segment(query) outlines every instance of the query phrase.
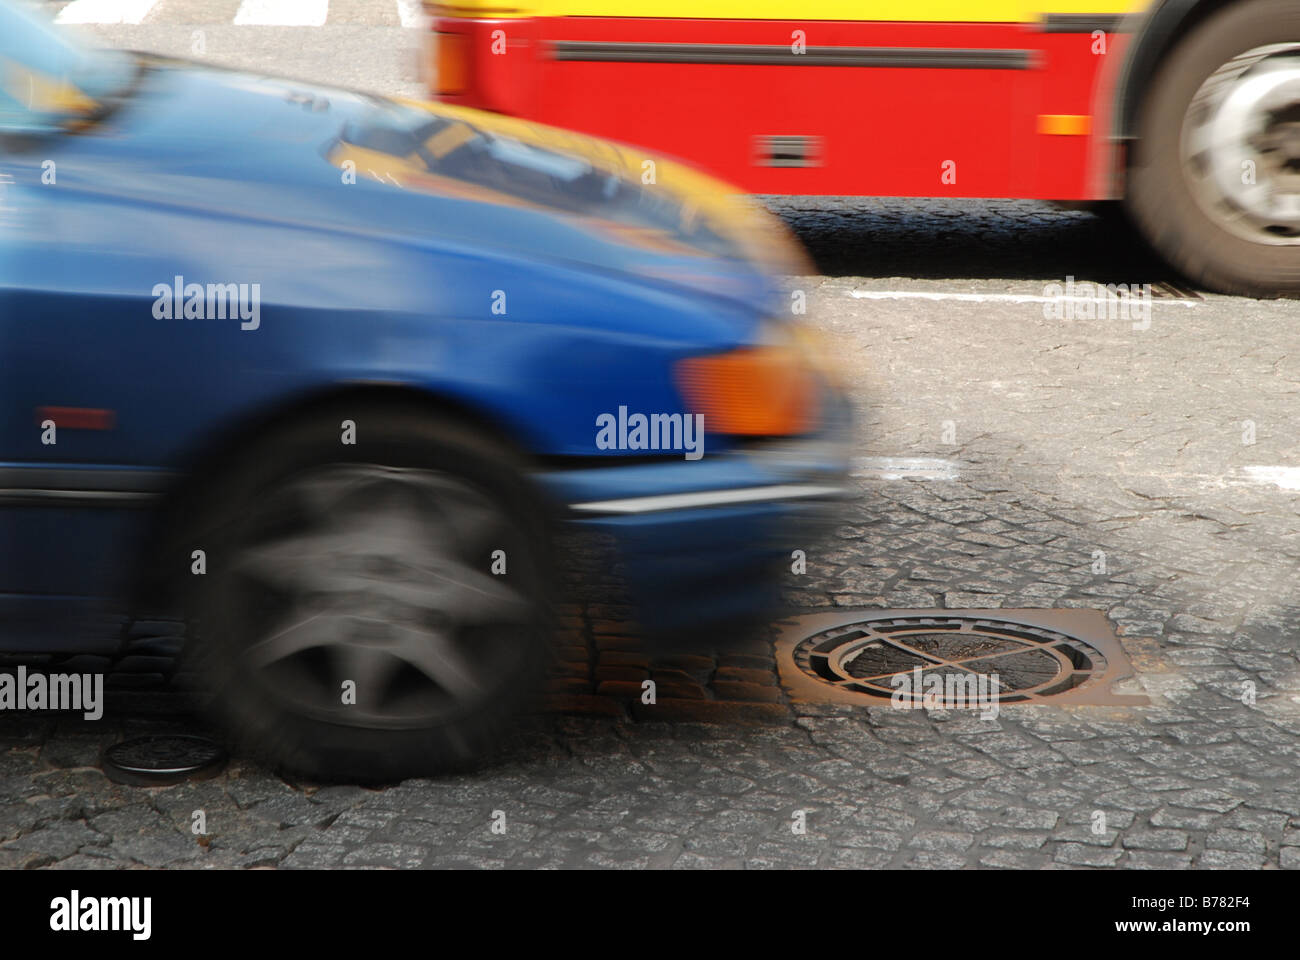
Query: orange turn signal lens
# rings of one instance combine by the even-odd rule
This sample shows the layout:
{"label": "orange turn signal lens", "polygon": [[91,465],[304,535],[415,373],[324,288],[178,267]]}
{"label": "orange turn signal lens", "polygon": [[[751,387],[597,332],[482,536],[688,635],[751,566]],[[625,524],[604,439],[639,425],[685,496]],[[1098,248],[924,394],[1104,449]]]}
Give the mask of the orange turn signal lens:
{"label": "orange turn signal lens", "polygon": [[464,93],[469,87],[469,47],[467,38],[464,34],[438,31],[434,35],[434,62],[436,69],[435,95],[454,95]]}
{"label": "orange turn signal lens", "polygon": [[704,414],[704,427],[707,432],[734,435],[784,436],[807,432],[814,425],[819,412],[816,382],[797,351],[782,346],[762,346],[734,350],[726,353],[685,359],[676,364],[677,379],[690,411]]}

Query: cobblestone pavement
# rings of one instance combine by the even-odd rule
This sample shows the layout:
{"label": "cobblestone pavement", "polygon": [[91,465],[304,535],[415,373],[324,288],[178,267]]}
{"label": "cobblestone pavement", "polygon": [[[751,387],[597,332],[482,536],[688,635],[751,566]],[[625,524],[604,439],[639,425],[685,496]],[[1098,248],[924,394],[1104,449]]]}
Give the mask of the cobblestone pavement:
{"label": "cobblestone pavement", "polygon": [[[509,751],[478,773],[376,789],[295,783],[238,760],[213,780],[153,789],[113,786],[96,768],[101,749],[131,732],[195,728],[157,677],[173,649],[166,639],[140,640],[112,675],[109,711],[103,722],[0,717],[0,867],[1081,867],[1300,868],[1300,664],[1296,657],[1300,593],[1300,481],[1297,412],[1300,304],[1166,293],[1143,330],[1126,319],[1046,319],[1034,297],[1051,281],[1142,282],[1166,278],[1094,217],[1032,205],[773,200],[831,276],[794,280],[809,296],[809,322],[831,337],[860,411],[860,456],[942,460],[947,479],[886,479],[866,461],[847,517],[829,542],[790,543],[808,554],[807,574],[788,576],[791,613],[843,608],[1089,607],[1108,614],[1137,673],[1116,691],[1149,695],[1150,707],[1007,706],[994,721],[961,711],[901,711],[792,700],[777,678],[771,632],[659,656],[643,647],[605,581],[569,605],[547,708],[525,721]],[[656,679],[658,703],[640,704],[640,682]],[[189,831],[196,809],[207,817],[203,843]]]}

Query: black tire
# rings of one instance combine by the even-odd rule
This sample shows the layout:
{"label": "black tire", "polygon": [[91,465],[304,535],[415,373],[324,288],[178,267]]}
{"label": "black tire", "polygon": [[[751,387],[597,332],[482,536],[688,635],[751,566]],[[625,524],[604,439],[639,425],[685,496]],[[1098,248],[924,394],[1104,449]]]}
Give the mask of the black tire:
{"label": "black tire", "polygon": [[1159,67],[1141,105],[1138,120],[1138,140],[1131,155],[1125,203],[1131,218],[1158,253],[1193,282],[1219,292],[1265,298],[1300,296],[1300,244],[1254,240],[1226,227],[1218,205],[1198,200],[1191,175],[1184,170],[1181,149],[1185,117],[1203,83],[1232,60],[1253,50],[1284,42],[1300,42],[1300,5],[1293,0],[1253,0],[1231,4],[1201,23],[1169,53]]}
{"label": "black tire", "polygon": [[[522,457],[465,423],[413,405],[369,402],[337,403],[259,438],[190,501],[198,509],[179,548],[188,568],[193,548],[206,551],[206,574],[186,576],[187,611],[195,622],[190,661],[209,695],[210,711],[238,749],[291,773],[318,779],[381,782],[466,768],[492,752],[543,683],[551,639],[549,526],[543,504],[528,485]],[[498,577],[491,572],[494,549],[505,550],[506,573]],[[355,423],[355,445],[341,443],[343,420]],[[354,684],[354,704],[343,703],[343,679]]]}

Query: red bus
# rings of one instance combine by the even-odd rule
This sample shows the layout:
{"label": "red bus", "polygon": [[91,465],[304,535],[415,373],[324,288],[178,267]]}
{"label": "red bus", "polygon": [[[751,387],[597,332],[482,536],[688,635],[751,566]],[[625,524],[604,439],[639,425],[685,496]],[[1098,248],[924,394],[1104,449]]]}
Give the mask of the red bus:
{"label": "red bus", "polygon": [[1129,216],[1161,254],[1195,282],[1220,291],[1257,296],[1300,295],[1300,0],[807,0],[455,0],[428,4],[433,30],[432,94],[438,99],[565,127],[682,158],[755,194],[1026,198],[1079,202],[1122,200]]}

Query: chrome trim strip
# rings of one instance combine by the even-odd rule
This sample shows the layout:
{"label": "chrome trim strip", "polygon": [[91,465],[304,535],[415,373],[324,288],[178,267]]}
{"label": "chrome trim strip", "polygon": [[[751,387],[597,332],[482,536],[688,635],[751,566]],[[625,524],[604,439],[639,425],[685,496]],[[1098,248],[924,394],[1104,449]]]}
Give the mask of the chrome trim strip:
{"label": "chrome trim strip", "polygon": [[637,497],[572,504],[570,510],[582,513],[627,515],[738,504],[839,496],[847,493],[847,488],[839,485],[807,484],[779,484],[759,487],[715,490]]}
{"label": "chrome trim strip", "polygon": [[0,506],[40,506],[63,507],[127,506],[141,505],[161,497],[160,493],[104,490],[36,489],[9,488],[0,490]]}
{"label": "chrome trim strip", "polygon": [[1128,15],[1120,14],[1057,13],[1044,15],[1041,21],[1043,33],[1085,33],[1090,34],[1095,31],[1106,33],[1124,32],[1121,28]]}
{"label": "chrome trim strip", "polygon": [[107,468],[103,469],[42,466],[0,467],[0,506],[93,507],[143,505],[159,497],[164,489],[178,477],[176,473],[160,470]]}
{"label": "chrome trim strip", "polygon": [[1003,49],[895,47],[808,47],[805,53],[797,54],[787,45],[673,43],[642,43],[595,41],[556,41],[553,46],[555,61],[566,61],[811,66],[832,66],[914,68],[1029,69],[1033,50]]}

